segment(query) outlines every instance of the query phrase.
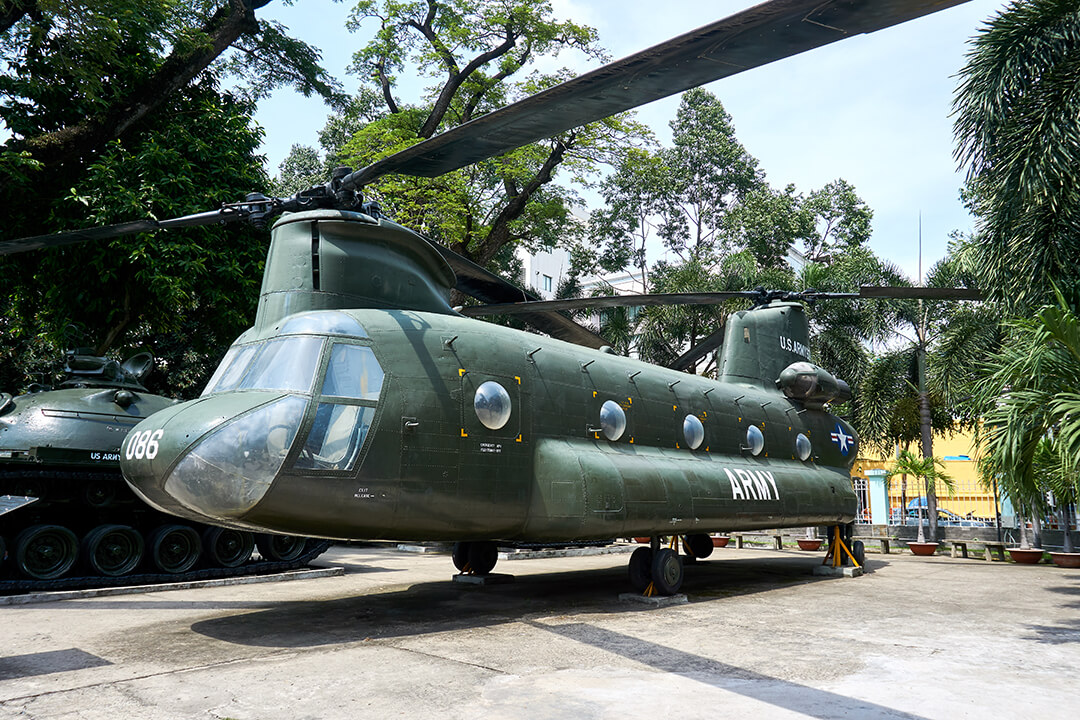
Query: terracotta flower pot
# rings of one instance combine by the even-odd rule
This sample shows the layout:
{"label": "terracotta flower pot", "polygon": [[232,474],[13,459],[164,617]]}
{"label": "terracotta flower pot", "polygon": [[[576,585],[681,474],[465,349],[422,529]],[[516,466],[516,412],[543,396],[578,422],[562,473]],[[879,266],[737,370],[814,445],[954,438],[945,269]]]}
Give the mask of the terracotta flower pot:
{"label": "terracotta flower pot", "polygon": [[635,537],[634,540],[638,543],[642,544],[646,544],[650,543],[651,538],[647,537]]}
{"label": "terracotta flower pot", "polygon": [[916,555],[923,556],[929,556],[934,555],[939,544],[935,542],[921,542],[911,541],[907,543],[907,547]]}
{"label": "terracotta flower pot", "polygon": [[1080,553],[1051,552],[1051,558],[1054,564],[1064,568],[1080,568]]}
{"label": "terracotta flower pot", "polygon": [[1022,564],[1036,564],[1041,561],[1043,554],[1042,548],[1030,548],[1026,549],[1018,548],[1007,548],[1008,551],[1013,561]]}
{"label": "terracotta flower pot", "polygon": [[801,550],[810,551],[815,551],[819,550],[823,542],[821,539],[797,539],[798,546]]}
{"label": "terracotta flower pot", "polygon": [[712,537],[712,542],[714,547],[726,547],[730,539],[729,537]]}

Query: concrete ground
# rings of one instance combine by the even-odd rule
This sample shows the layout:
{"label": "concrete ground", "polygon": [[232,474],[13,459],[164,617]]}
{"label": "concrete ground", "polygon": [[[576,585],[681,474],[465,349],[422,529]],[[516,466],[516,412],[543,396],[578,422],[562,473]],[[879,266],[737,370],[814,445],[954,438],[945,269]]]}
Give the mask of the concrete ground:
{"label": "concrete ground", "polygon": [[449,582],[453,566],[447,556],[408,554],[376,546],[334,548],[318,561],[347,568],[343,576],[283,583],[168,591],[0,607],[0,718],[89,718],[293,720],[304,718],[575,718],[904,718],[1077,717],[1080,658],[1080,571],[959,559],[869,555],[867,575],[849,580],[811,576],[820,552],[718,549],[708,561],[687,568],[687,604],[652,609],[617,599],[626,590],[626,554],[500,562],[497,570],[515,575],[515,583],[478,587]]}

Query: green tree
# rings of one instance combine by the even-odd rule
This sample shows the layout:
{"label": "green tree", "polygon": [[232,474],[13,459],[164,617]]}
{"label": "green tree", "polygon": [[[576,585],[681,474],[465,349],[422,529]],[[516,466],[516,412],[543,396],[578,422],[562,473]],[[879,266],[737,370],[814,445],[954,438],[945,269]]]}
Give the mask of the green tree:
{"label": "green tree", "polygon": [[979,438],[985,477],[996,477],[1016,508],[1030,517],[1046,509],[1041,500],[1046,490],[1052,490],[1060,507],[1067,508],[1077,500],[1080,463],[1080,351],[1080,320],[1073,306],[1058,292],[1056,304],[1045,306],[1030,318],[1010,320],[1008,340],[987,364],[993,370],[981,383],[981,395],[987,409]]}
{"label": "green tree", "polygon": [[955,97],[955,131],[958,159],[968,167],[969,193],[981,232],[976,242],[966,243],[964,251],[979,270],[980,288],[1012,308],[1032,308],[1053,300],[1049,280],[1070,288],[1080,283],[1080,248],[1075,231],[1080,224],[1080,183],[1076,174],[1080,164],[1080,93],[1076,92],[1076,71],[1080,58],[1080,9],[1070,0],[1018,0],[990,20],[973,40]]}
{"label": "green tree", "polygon": [[[468,0],[403,2],[366,0],[356,4],[352,25],[379,23],[375,37],[355,54],[352,70],[360,76],[367,92],[357,99],[357,118],[368,119],[342,144],[342,125],[325,129],[322,140],[327,156],[351,166],[362,166],[523,96],[532,94],[566,78],[566,71],[547,76],[531,69],[537,61],[571,48],[596,58],[603,57],[592,28],[554,19],[548,1],[518,0],[479,3]],[[646,129],[621,115],[584,126],[432,180],[391,176],[376,181],[365,191],[397,220],[482,265],[508,266],[508,248],[519,244],[533,251],[567,244],[581,233],[572,209],[582,202],[572,187],[555,182],[560,175],[580,184],[588,181],[600,164],[614,162],[626,148],[649,137]],[[413,103],[400,100],[399,76],[405,72],[433,82]],[[371,100],[376,95],[382,103],[376,110]]]}
{"label": "green tree", "polygon": [[[305,92],[334,97],[335,85],[317,66],[318,51],[288,38],[279,26],[254,17],[267,0],[102,1],[59,3],[7,2],[0,12],[0,119],[11,134],[0,146],[0,198],[6,209],[3,236],[13,238],[151,217],[164,218],[207,210],[268,186],[257,151],[262,133],[252,125],[250,100],[287,81]],[[151,341],[159,349],[169,391],[186,391],[201,384],[184,359],[197,349],[201,368],[250,321],[265,244],[264,234],[232,226],[178,231],[156,237],[136,236],[11,257],[0,265],[5,319],[1,344],[33,359],[32,345],[51,350],[64,344],[68,325],[79,327],[82,341],[102,353],[117,352]],[[220,92],[217,77],[226,72],[249,73],[258,80],[231,93]],[[4,385],[16,388],[40,371],[16,366],[5,370]],[[170,332],[189,339],[187,351],[161,337]],[[192,317],[204,325],[182,331]]]}

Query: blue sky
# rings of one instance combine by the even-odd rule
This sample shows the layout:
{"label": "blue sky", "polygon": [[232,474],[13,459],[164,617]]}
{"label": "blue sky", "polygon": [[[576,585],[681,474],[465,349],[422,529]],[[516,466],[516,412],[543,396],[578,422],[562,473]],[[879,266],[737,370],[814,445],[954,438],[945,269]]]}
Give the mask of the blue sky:
{"label": "blue sky", "polygon": [[[962,67],[968,41],[984,21],[1005,6],[1004,0],[973,0],[963,5],[870,35],[858,36],[708,85],[733,117],[738,138],[759,161],[774,188],[794,183],[799,191],[809,192],[839,177],[849,181],[874,211],[872,246],[877,254],[898,264],[913,279],[917,277],[919,227],[921,218],[924,269],[944,255],[950,231],[972,229],[973,222],[957,198],[964,177],[953,158],[952,124],[949,116],[957,71]],[[557,16],[596,27],[602,44],[616,59],[755,4],[741,0],[707,3],[691,0],[667,0],[663,4],[636,0],[552,0]],[[372,27],[351,34],[343,28],[351,4],[320,0],[304,0],[287,7],[278,0],[260,13],[281,21],[294,35],[322,49],[326,67],[352,91],[357,79],[344,73],[353,51],[362,45]],[[272,175],[293,143],[317,145],[316,135],[328,112],[321,102],[281,90],[261,105],[257,118],[266,131],[265,152]],[[668,125],[678,105],[678,96],[643,106],[637,115],[665,142],[669,137]],[[556,63],[583,72],[597,65],[573,54],[563,54]]]}

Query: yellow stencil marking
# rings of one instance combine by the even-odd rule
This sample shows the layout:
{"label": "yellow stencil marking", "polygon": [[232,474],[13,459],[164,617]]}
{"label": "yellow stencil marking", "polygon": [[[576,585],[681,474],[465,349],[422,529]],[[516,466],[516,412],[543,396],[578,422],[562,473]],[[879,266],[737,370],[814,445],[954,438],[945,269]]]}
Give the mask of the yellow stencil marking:
{"label": "yellow stencil marking", "polygon": [[459,368],[459,377],[463,376],[467,372],[465,369],[461,368]]}
{"label": "yellow stencil marking", "polygon": [[465,431],[463,427],[461,430],[461,437],[468,437],[468,435]]}
{"label": "yellow stencil marking", "polygon": [[514,376],[517,381],[517,382],[520,386],[521,382],[521,378],[518,376]]}
{"label": "yellow stencil marking", "polygon": [[521,441],[522,443],[522,435],[518,434],[520,435],[516,438],[516,442],[520,443]]}

